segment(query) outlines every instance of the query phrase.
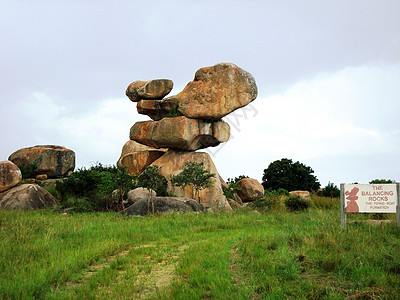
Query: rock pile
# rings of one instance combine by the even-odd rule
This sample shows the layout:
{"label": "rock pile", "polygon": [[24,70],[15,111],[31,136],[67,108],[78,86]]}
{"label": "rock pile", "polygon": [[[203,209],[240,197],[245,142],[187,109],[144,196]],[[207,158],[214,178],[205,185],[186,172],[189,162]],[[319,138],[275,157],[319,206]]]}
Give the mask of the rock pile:
{"label": "rock pile", "polygon": [[[130,130],[130,140],[124,146],[118,165],[125,167],[130,174],[140,172],[148,165],[159,166],[160,173],[170,180],[172,176],[181,172],[186,162],[202,162],[205,168],[216,175],[213,179],[213,184],[211,188],[201,190],[199,194],[200,203],[207,207],[222,209],[232,209],[223,193],[221,185],[221,179],[209,154],[195,151],[201,149],[218,146],[220,143],[227,142],[230,136],[230,125],[220,119],[237,109],[245,106],[255,99],[257,95],[257,86],[252,75],[235,65],[228,63],[222,63],[212,66],[199,69],[195,74],[194,80],[188,83],[182,92],[174,96],[162,99],[172,90],[173,85],[172,81],[167,79],[159,79],[148,81],[135,81],[128,86],[126,94],[130,100],[137,103],[137,112],[148,116],[153,120],[135,123]],[[188,188],[184,190],[173,186],[169,180],[168,191],[172,194],[183,197],[190,198],[193,192]]]}

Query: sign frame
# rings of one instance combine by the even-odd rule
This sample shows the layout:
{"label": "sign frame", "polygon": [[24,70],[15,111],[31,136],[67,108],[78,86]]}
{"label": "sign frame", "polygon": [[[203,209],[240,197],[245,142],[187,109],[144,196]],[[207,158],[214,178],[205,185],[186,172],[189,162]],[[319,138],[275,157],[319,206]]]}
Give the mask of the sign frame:
{"label": "sign frame", "polygon": [[[341,225],[343,229],[345,228],[347,219],[346,211],[345,206],[346,208],[345,189],[345,184],[341,182],[340,187],[340,198],[341,218]],[[400,227],[400,183],[395,183],[396,191],[396,206],[395,204],[396,210],[395,208],[397,226]],[[387,213],[385,212],[372,211],[370,212],[364,212],[367,213]],[[363,185],[366,186],[375,186],[378,184],[370,184],[368,185]]]}

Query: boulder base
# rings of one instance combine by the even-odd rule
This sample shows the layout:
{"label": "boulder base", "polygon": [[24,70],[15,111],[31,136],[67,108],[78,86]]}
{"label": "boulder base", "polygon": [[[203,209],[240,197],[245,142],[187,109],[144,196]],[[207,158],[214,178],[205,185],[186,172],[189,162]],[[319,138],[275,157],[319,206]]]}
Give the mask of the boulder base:
{"label": "boulder base", "polygon": [[20,169],[12,162],[8,160],[6,161],[0,161],[0,192],[2,192],[11,188],[18,184],[22,179],[22,175]]}
{"label": "boulder base", "polygon": [[230,129],[229,124],[222,121],[212,122],[201,120],[190,119],[182,116],[181,117],[165,118],[159,121],[150,121],[138,122],[133,125],[130,131],[130,139],[155,148],[168,148],[178,150],[189,150],[191,151],[219,145],[219,144],[228,140],[230,135]]}
{"label": "boulder base", "polygon": [[[155,213],[172,213],[176,212],[180,213],[189,212],[199,212],[204,210],[203,206],[194,200],[182,197],[156,197],[153,201],[154,205],[154,209]],[[134,204],[130,206],[125,210],[128,215],[145,215],[152,212],[152,204],[148,205],[148,199],[141,199]],[[150,207],[150,211],[148,208]]]}
{"label": "boulder base", "polygon": [[263,197],[264,192],[264,188],[256,179],[248,178],[243,178],[237,182],[237,184],[239,188],[237,192],[240,198],[243,202],[247,202],[254,201],[262,197]]}
{"label": "boulder base", "polygon": [[222,191],[220,178],[216,168],[209,154],[202,152],[190,152],[169,150],[169,151],[151,165],[159,167],[160,174],[166,177],[168,181],[168,187],[167,191],[175,195],[176,195],[188,198],[192,198],[194,194],[192,188],[188,187],[184,190],[171,184],[170,180],[172,176],[179,174],[183,169],[186,162],[196,162],[203,163],[205,168],[211,173],[217,174],[212,179],[212,187],[205,189],[199,191],[199,200],[202,206],[225,210],[232,210],[227,200]]}
{"label": "boulder base", "polygon": [[71,150],[61,146],[51,145],[41,145],[37,146],[20,149],[10,155],[9,159],[20,168],[36,167],[35,168],[30,177],[34,178],[38,175],[46,174],[48,178],[66,177],[75,169],[75,153]]}
{"label": "boulder base", "polygon": [[5,209],[12,210],[18,209],[23,210],[42,209],[42,208],[54,206],[57,202],[55,198],[48,192],[43,188],[38,185],[34,184],[23,184],[13,188],[1,194],[0,195],[0,207]]}

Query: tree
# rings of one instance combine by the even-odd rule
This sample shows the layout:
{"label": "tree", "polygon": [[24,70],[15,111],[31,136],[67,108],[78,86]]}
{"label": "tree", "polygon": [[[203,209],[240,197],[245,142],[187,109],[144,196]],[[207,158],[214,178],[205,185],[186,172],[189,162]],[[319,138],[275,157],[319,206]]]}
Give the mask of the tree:
{"label": "tree", "polygon": [[375,179],[371,181],[370,180],[369,184],[387,184],[396,183],[396,181],[389,179]]}
{"label": "tree", "polygon": [[182,171],[178,174],[171,178],[171,182],[173,185],[181,187],[182,190],[184,190],[186,186],[192,186],[192,198],[196,199],[200,202],[199,194],[200,190],[211,187],[212,183],[211,178],[216,176],[215,174],[210,172],[204,168],[204,164],[196,162],[186,162],[184,167]]}
{"label": "tree", "polygon": [[313,174],[314,172],[312,168],[303,164],[298,161],[294,163],[291,159],[283,158],[283,159],[272,162],[264,172],[262,179],[262,184],[265,189],[276,190],[280,188],[290,191],[297,190],[317,191],[320,186],[318,179]]}
{"label": "tree", "polygon": [[163,195],[166,193],[167,185],[167,181],[165,177],[159,173],[159,166],[147,166],[145,170],[138,176],[137,181],[137,185],[149,189],[148,208],[148,213],[150,210],[150,201],[152,205],[152,211],[154,215],[154,203],[153,196],[151,190],[156,191],[157,195]]}
{"label": "tree", "polygon": [[332,183],[328,182],[328,184],[323,190],[323,196],[328,197],[335,198],[340,197],[340,190],[337,186]]}

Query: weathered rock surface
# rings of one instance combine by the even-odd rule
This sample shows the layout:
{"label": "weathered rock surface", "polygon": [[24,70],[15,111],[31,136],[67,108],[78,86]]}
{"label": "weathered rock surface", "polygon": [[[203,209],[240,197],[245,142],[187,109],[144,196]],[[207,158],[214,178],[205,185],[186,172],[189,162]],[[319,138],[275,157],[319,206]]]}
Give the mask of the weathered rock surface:
{"label": "weathered rock surface", "polygon": [[179,150],[196,150],[219,145],[219,144],[228,140],[230,135],[230,129],[229,124],[222,121],[210,122],[202,120],[191,119],[181,116],[182,117],[166,118],[159,121],[150,121],[138,122],[133,125],[130,131],[130,139],[134,140],[140,143],[156,148],[167,148]]}
{"label": "weathered rock surface", "polygon": [[138,104],[138,112],[149,116],[156,119],[164,114],[168,111],[177,106],[179,112],[189,118],[218,120],[237,109],[245,106],[256,99],[258,92],[254,77],[246,71],[231,63],[221,63],[216,65],[199,69],[195,74],[194,80],[188,83],[182,92],[174,96],[162,100],[158,102]]}
{"label": "weathered rock surface", "polygon": [[126,94],[131,101],[136,102],[140,101],[142,99],[162,99],[172,90],[173,86],[173,82],[168,79],[154,79],[156,80],[144,81],[136,81],[131,83],[126,90]]}
{"label": "weathered rock surface", "polygon": [[153,162],[162,156],[168,149],[156,149],[136,142],[132,140],[128,140],[123,147],[121,155],[117,163],[117,165],[126,169],[128,174],[135,174],[142,171]]}
{"label": "weathered rock surface", "polygon": [[[196,201],[188,198],[180,197],[157,197],[153,200],[154,204],[154,209],[155,213],[171,213],[176,212],[180,213],[189,212],[199,212],[204,210],[204,207]],[[125,210],[128,215],[136,214],[134,215],[145,215],[152,212],[152,206],[150,202],[150,210],[148,210],[148,199],[141,199],[134,204],[130,206]]]}
{"label": "weathered rock surface", "polygon": [[241,204],[240,204],[236,201],[232,199],[228,199],[228,201],[232,209],[238,209],[242,208]]}
{"label": "weathered rock surface", "polygon": [[33,179],[37,175],[45,174],[49,178],[66,177],[75,169],[75,153],[71,150],[61,146],[51,145],[39,145],[34,147],[22,148],[10,155],[8,159],[18,166],[20,169],[35,165],[36,168],[31,175]]}
{"label": "weathered rock surface", "polygon": [[216,174],[216,177],[212,178],[212,187],[206,189],[200,190],[199,194],[200,202],[203,206],[208,207],[225,210],[232,210],[226,198],[223,193],[221,186],[221,182],[216,168],[209,154],[202,152],[190,152],[169,150],[169,151],[153,163],[152,166],[158,166],[159,168],[160,174],[166,177],[168,181],[168,187],[167,191],[175,195],[188,198],[192,198],[194,194],[190,186],[184,190],[171,184],[170,180],[172,176],[179,174],[183,169],[186,162],[196,162],[203,163],[205,169],[212,173]]}
{"label": "weathered rock surface", "polygon": [[140,187],[129,191],[127,194],[127,200],[129,204],[133,204],[137,202],[142,199],[149,199],[151,193],[153,199],[157,196],[155,191],[151,190],[150,191],[146,188]]}
{"label": "weathered rock surface", "polygon": [[288,193],[292,196],[298,196],[302,198],[307,200],[311,199],[309,191],[292,191]]}
{"label": "weathered rock surface", "polygon": [[2,192],[11,188],[20,183],[22,179],[22,175],[20,169],[12,162],[8,160],[4,161],[0,161],[0,192]]}
{"label": "weathered rock surface", "polygon": [[178,105],[178,101],[176,100],[171,99],[167,100],[168,99],[165,99],[161,100],[140,100],[137,104],[137,113],[149,116],[152,120],[160,120],[165,116],[171,111],[174,109],[177,109]]}
{"label": "weathered rock surface", "polygon": [[264,188],[256,179],[248,178],[243,178],[237,182],[237,184],[239,188],[237,192],[240,198],[243,202],[247,202],[254,201],[262,197],[263,197],[264,192]]}
{"label": "weathered rock surface", "polygon": [[38,185],[34,184],[23,184],[0,194],[0,208],[11,210],[17,209],[22,210],[42,209],[42,208],[54,206],[57,203],[55,198],[48,192],[43,188]]}

